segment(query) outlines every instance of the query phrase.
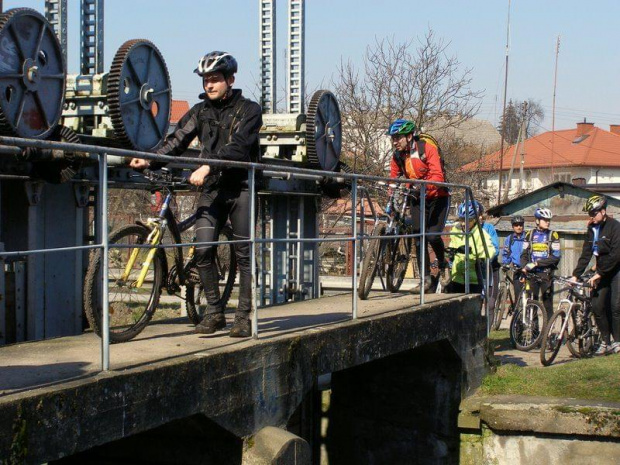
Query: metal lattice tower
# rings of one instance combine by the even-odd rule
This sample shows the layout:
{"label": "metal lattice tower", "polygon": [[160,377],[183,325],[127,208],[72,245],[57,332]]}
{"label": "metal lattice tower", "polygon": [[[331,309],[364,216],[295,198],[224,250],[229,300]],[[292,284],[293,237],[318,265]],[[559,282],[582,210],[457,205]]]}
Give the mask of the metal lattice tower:
{"label": "metal lattice tower", "polygon": [[302,113],[304,110],[304,90],[305,84],[304,80],[305,70],[305,0],[289,0],[288,46],[287,87],[287,113]]}
{"label": "metal lattice tower", "polygon": [[261,104],[264,113],[275,113],[277,100],[276,95],[276,31],[275,27],[276,21],[276,11],[275,0],[259,0],[260,4],[260,52],[261,74]]}
{"label": "metal lattice tower", "polygon": [[63,53],[65,63],[67,63],[67,0],[45,0],[45,17],[51,25],[59,40]]}
{"label": "metal lattice tower", "polygon": [[103,0],[81,0],[81,22],[80,71],[82,75],[91,75],[103,73],[104,67],[104,56],[103,52],[104,38],[103,23],[104,17]]}

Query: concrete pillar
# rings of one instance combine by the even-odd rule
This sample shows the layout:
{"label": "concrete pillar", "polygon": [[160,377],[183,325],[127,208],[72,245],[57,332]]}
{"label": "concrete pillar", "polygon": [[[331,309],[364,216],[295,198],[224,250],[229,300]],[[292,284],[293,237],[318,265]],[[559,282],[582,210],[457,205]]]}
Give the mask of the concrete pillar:
{"label": "concrete pillar", "polygon": [[265,427],[254,436],[246,440],[242,460],[242,465],[311,465],[311,452],[309,444],[303,439],[289,432],[279,428],[273,427]]}

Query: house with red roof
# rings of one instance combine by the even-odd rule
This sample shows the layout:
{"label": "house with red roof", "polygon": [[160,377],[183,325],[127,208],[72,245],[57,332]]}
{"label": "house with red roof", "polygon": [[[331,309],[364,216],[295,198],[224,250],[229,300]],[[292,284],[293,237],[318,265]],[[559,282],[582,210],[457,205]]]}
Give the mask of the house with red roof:
{"label": "house with red roof", "polygon": [[169,132],[173,132],[176,128],[176,126],[180,119],[190,110],[190,106],[188,101],[182,100],[176,100],[172,99],[171,111],[170,118],[170,127]]}
{"label": "house with red roof", "polygon": [[465,171],[476,171],[484,174],[479,185],[475,187],[483,191],[490,198],[496,197],[501,173],[502,193],[507,189],[510,197],[533,191],[557,181],[583,185],[590,185],[620,183],[620,125],[611,125],[609,131],[596,127],[591,123],[584,120],[571,129],[545,132],[528,139],[518,147],[514,145],[504,150],[503,156],[497,151],[476,161],[464,165],[461,169]]}

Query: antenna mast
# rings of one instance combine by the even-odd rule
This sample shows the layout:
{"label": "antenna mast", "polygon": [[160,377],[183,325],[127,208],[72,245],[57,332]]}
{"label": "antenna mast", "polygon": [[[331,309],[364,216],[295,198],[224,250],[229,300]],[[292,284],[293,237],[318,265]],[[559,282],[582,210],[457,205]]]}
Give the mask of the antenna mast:
{"label": "antenna mast", "polygon": [[504,93],[503,100],[502,123],[502,127],[501,142],[499,162],[498,179],[499,183],[498,196],[498,205],[501,201],[502,183],[502,172],[504,149],[504,144],[506,129],[506,122],[505,120],[506,108],[507,90],[508,76],[510,33],[510,16],[511,0],[508,0],[508,7],[507,30],[505,62],[505,72]]}
{"label": "antenna mast", "polygon": [[553,183],[554,169],[554,152],[555,130],[555,120],[556,98],[557,77],[558,65],[558,61],[560,46],[560,36],[558,35],[556,46],[555,68],[554,79],[553,99],[552,108],[552,130],[551,153],[551,180]]}

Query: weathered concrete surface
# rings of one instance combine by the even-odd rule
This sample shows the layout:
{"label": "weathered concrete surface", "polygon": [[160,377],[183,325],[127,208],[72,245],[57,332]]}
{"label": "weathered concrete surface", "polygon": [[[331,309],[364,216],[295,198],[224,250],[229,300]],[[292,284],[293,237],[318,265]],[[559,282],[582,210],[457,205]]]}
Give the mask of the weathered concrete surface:
{"label": "weathered concrete surface", "polygon": [[461,437],[461,465],[484,464],[530,464],[534,463],[555,464],[620,464],[620,404],[616,403],[585,401],[580,400],[521,396],[492,396],[481,398],[474,396],[463,402],[458,426],[464,431]]}
{"label": "weathered concrete surface", "polygon": [[242,465],[312,465],[310,445],[304,440],[298,436],[279,428],[271,427],[265,427],[255,435],[249,439],[243,454]]}
{"label": "weathered concrete surface", "polygon": [[[413,308],[414,296],[372,298],[360,308],[360,319],[336,322],[349,312],[350,296],[329,298],[261,311],[262,337],[257,340],[234,341],[226,337],[198,337],[192,334],[151,338],[149,331],[142,340],[114,347],[113,359],[116,370],[66,382],[47,380],[48,385],[34,390],[22,390],[17,385],[0,399],[0,460],[7,460],[11,451],[24,456],[26,463],[39,463],[66,456],[194,415],[203,415],[238,437],[249,437],[266,426],[284,426],[306,394],[315,384],[318,375],[342,370],[446,339],[461,360],[462,393],[466,393],[478,386],[485,370],[484,321],[479,312],[479,296],[459,296]],[[151,350],[157,354],[166,343],[172,347],[179,345],[188,352],[147,363],[145,353]],[[48,354],[36,349],[36,343],[28,349],[40,356],[39,366],[58,359],[58,353]],[[1,357],[25,357],[21,351],[10,352],[2,348]],[[328,318],[320,318],[321,307]],[[180,332],[189,332],[186,324]]]}

